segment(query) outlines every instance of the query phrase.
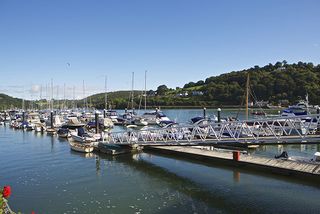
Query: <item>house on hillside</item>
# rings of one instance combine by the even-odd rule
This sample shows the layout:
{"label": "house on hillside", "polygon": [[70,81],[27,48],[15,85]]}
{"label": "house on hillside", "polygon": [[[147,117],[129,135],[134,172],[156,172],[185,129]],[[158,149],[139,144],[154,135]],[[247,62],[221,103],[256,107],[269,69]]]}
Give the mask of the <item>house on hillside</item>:
{"label": "house on hillside", "polygon": [[204,93],[201,91],[192,91],[192,96],[202,96]]}

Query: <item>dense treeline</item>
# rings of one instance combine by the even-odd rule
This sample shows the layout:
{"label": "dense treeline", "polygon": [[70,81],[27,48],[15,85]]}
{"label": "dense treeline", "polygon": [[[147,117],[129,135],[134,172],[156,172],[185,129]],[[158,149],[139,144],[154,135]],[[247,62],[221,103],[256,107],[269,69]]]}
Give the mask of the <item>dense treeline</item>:
{"label": "dense treeline", "polygon": [[[281,101],[287,101],[287,103],[292,103],[302,98],[307,94],[309,95],[309,100],[311,104],[320,104],[320,65],[314,65],[311,63],[298,62],[291,65],[284,61],[271,64],[271,63],[263,67],[255,66],[251,68],[240,71],[234,71],[217,76],[213,76],[206,79],[188,83],[183,86],[183,88],[177,87],[174,89],[169,88],[165,85],[160,85],[155,91],[151,90],[147,92],[147,107],[166,106],[175,107],[207,106],[240,105],[244,99],[246,80],[249,73],[250,79],[250,86],[252,93],[256,98],[256,100],[261,100],[268,101],[273,104],[277,104]],[[130,95],[131,91],[119,91],[108,93],[108,107],[113,108],[131,108]],[[88,97],[85,102],[82,100],[76,100],[77,107],[82,107],[87,102],[87,106],[101,109],[105,107],[105,95],[102,93]],[[13,98],[1,94],[0,99],[0,108],[21,107],[22,103],[21,99]],[[144,104],[144,97],[142,91],[134,91],[134,108],[143,108]],[[72,102],[69,100],[70,106]]]}
{"label": "dense treeline", "polygon": [[277,104],[281,100],[287,100],[291,103],[296,101],[299,97],[303,99],[308,92],[310,102],[314,104],[320,103],[320,65],[315,66],[311,63],[298,62],[297,64],[287,64],[285,60],[282,62],[278,62],[274,65],[270,64],[263,67],[255,66],[252,68],[237,72],[233,72],[214,77],[207,78],[202,88],[205,94],[205,99],[209,100],[213,99],[220,103],[227,104],[235,104],[241,102],[245,88],[247,74],[250,74],[250,86],[257,99],[269,101]]}
{"label": "dense treeline", "polygon": [[[0,94],[0,110],[3,110],[13,108],[22,108],[23,103],[22,99],[16,98],[11,97],[5,94]],[[30,103],[29,101],[25,101],[24,104],[26,106],[30,105]]]}
{"label": "dense treeline", "polygon": [[[187,105],[239,105],[243,102],[245,91],[246,80],[248,75],[250,76],[250,86],[252,93],[251,100],[254,101],[253,96],[258,100],[270,101],[270,103],[277,104],[281,101],[292,103],[299,99],[304,98],[307,93],[311,104],[320,104],[320,65],[315,66],[311,63],[306,63],[300,62],[293,64],[289,64],[285,61],[273,64],[269,64],[263,67],[255,66],[251,68],[240,71],[235,71],[217,76],[210,77],[203,81],[186,83],[182,89],[179,88],[173,91],[168,89],[165,97],[161,97],[170,105],[183,102]],[[181,92],[189,92],[187,96],[170,99],[169,96]],[[194,91],[201,91],[204,95],[192,95]],[[161,102],[164,106],[166,102]]]}

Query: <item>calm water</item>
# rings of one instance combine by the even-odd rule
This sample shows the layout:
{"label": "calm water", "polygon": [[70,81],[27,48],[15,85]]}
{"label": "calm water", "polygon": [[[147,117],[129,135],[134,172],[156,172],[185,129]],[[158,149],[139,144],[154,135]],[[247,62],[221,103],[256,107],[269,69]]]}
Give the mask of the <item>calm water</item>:
{"label": "calm water", "polygon": [[[55,137],[16,130],[0,126],[0,186],[11,185],[13,193],[10,199],[10,205],[14,210],[29,213],[34,210],[38,213],[271,213],[275,212],[298,213],[320,213],[320,184],[316,183],[300,181],[289,177],[272,175],[217,165],[166,156],[145,153],[125,155],[115,157],[93,154],[87,155],[71,151],[67,141]],[[308,156],[319,149],[316,145],[310,145],[303,147],[286,147],[289,151]],[[273,155],[278,151],[279,147],[264,147],[254,152],[260,155]],[[164,112],[173,119],[175,114],[178,121],[183,119],[188,111],[183,112],[175,110],[168,110]],[[193,109],[190,114],[196,114]]]}

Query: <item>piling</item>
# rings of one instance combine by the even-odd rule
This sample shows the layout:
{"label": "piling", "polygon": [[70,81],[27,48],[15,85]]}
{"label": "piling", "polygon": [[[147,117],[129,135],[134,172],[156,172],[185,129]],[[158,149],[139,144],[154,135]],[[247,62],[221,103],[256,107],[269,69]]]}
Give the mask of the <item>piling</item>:
{"label": "piling", "polygon": [[219,108],[217,109],[218,115],[218,121],[220,124],[221,120],[221,109]]}
{"label": "piling", "polygon": [[25,119],[25,111],[23,111],[22,116],[22,120],[24,123]]}
{"label": "piling", "polygon": [[206,116],[206,108],[204,106],[203,111],[203,117],[205,120]]}
{"label": "piling", "polygon": [[98,118],[98,114],[99,113],[95,112],[95,127],[96,135],[99,131],[99,127]]}
{"label": "piling", "polygon": [[103,113],[105,119],[106,117],[106,109],[104,109],[104,115]]}
{"label": "piling", "polygon": [[127,113],[127,108],[125,108],[125,113]]}

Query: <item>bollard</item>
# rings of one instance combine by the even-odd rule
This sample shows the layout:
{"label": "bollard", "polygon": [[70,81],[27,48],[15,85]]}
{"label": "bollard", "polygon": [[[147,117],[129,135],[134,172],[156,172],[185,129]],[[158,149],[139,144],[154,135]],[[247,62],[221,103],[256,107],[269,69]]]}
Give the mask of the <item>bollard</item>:
{"label": "bollard", "polygon": [[53,111],[51,111],[50,116],[50,123],[52,130],[54,128],[53,125]]}
{"label": "bollard", "polygon": [[235,161],[239,161],[240,159],[240,151],[233,151],[233,160]]}
{"label": "bollard", "polygon": [[205,120],[206,116],[206,108],[204,106],[203,111],[203,117]]}
{"label": "bollard", "polygon": [[99,131],[99,127],[98,118],[98,114],[99,113],[95,112],[95,123],[96,135]]}
{"label": "bollard", "polygon": [[218,121],[220,124],[221,120],[221,109],[219,108],[217,109],[218,113]]}

